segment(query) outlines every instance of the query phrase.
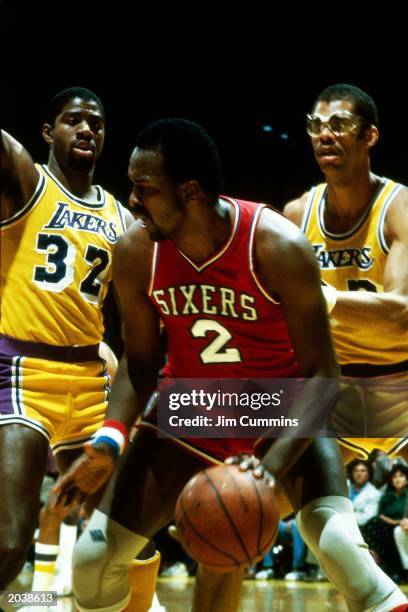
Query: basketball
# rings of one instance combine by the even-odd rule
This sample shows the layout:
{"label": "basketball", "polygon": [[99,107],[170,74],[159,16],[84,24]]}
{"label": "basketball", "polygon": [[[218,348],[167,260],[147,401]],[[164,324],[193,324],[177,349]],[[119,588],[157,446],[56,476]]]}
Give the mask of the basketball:
{"label": "basketball", "polygon": [[272,545],[276,537],[280,515],[273,491],[273,487],[261,479],[255,479],[250,470],[242,473],[236,465],[213,467],[200,472],[189,481],[181,492],[176,505],[175,516],[176,524],[180,532],[181,542],[185,550],[192,558],[216,571],[227,572],[252,565],[262,558]]}

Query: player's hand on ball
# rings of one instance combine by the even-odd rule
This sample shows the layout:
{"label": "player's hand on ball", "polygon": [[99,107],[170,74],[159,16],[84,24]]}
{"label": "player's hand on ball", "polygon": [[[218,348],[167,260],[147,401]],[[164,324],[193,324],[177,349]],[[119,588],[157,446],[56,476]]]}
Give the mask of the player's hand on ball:
{"label": "player's hand on ball", "polygon": [[67,496],[69,499],[74,498],[79,502],[83,501],[84,497],[97,491],[109,478],[114,468],[115,462],[115,457],[110,446],[104,443],[84,445],[84,452],[72,465],[64,475],[59,478],[53,489],[55,496],[53,501],[56,505],[63,496]]}
{"label": "player's hand on ball", "polygon": [[275,480],[273,476],[266,469],[254,455],[244,454],[246,453],[242,453],[237,456],[230,457],[225,460],[226,465],[238,465],[240,471],[244,472],[252,469],[254,477],[259,479],[263,478],[268,485],[275,486]]}

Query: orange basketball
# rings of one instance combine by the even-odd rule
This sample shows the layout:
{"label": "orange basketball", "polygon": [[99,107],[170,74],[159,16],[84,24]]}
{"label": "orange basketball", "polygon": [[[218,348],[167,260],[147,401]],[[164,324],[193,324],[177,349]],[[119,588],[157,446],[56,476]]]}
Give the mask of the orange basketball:
{"label": "orange basketball", "polygon": [[272,545],[276,537],[279,521],[279,511],[273,491],[273,487],[261,479],[254,478],[251,471],[241,472],[236,465],[213,467],[200,472],[189,481],[181,492],[176,505],[175,516],[176,524],[180,531],[182,545],[191,557],[214,570],[226,572],[254,564],[263,557]]}

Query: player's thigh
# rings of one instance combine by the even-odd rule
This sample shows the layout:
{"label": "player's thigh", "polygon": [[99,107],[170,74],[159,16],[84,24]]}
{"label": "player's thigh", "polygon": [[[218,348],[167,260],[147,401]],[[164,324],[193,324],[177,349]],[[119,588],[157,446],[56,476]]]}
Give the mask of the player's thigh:
{"label": "player's thigh", "polygon": [[18,531],[22,530],[30,537],[30,533],[34,530],[39,511],[39,494],[46,467],[48,444],[46,437],[34,429],[20,424],[8,424],[0,427],[0,480],[1,484],[0,507],[0,525],[7,525],[9,530]]}
{"label": "player's thigh", "polygon": [[156,438],[154,434],[144,431],[138,431],[122,459],[111,481],[100,507],[105,512],[122,525],[141,535],[150,538],[162,527],[172,519],[176,502],[179,494],[189,479],[196,473],[207,466],[204,462],[165,440]]}

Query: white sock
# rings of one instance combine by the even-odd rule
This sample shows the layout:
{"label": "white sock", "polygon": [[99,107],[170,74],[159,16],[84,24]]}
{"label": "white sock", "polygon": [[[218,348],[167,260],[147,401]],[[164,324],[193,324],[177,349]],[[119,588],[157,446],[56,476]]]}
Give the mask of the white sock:
{"label": "white sock", "polygon": [[55,575],[51,585],[51,590],[55,590],[59,596],[72,595],[72,564],[73,550],[75,545],[77,533],[77,527],[62,523],[60,533],[60,552],[57,559]]}
{"label": "white sock", "polygon": [[400,589],[397,589],[382,602],[373,607],[371,607],[363,612],[388,612],[401,604],[406,603],[406,599]]}
{"label": "white sock", "polygon": [[62,522],[60,532],[60,553],[59,553],[56,565],[56,574],[68,574],[72,573],[72,560],[74,548],[77,537],[77,525],[68,525]]}
{"label": "white sock", "polygon": [[350,500],[342,496],[329,496],[316,499],[304,506],[299,512],[296,517],[299,530],[304,540],[314,553],[327,576],[344,596],[348,607],[353,612],[362,612],[368,610],[388,610],[382,607],[385,601],[392,601],[392,607],[406,602],[405,596],[393,581],[377,566],[372,557],[358,527]]}
{"label": "white sock", "polygon": [[46,544],[39,542],[35,542],[35,551],[34,574],[33,578],[32,591],[49,591],[54,574],[56,562],[59,549],[59,545]]}

